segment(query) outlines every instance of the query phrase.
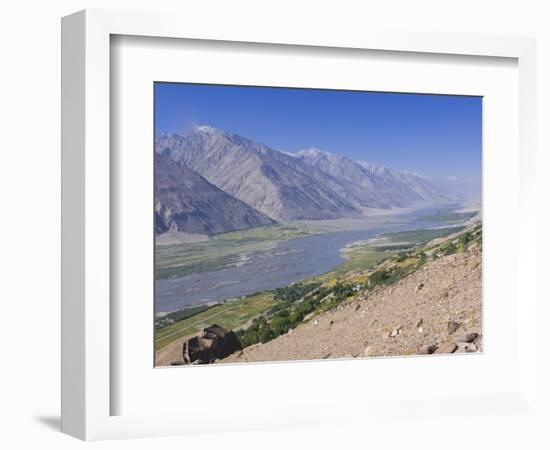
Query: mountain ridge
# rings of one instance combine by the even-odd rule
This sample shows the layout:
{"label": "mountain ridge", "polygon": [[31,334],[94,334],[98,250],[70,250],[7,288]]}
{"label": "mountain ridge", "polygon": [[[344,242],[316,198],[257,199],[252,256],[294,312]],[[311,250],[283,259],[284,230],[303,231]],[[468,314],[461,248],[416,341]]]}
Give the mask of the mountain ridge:
{"label": "mountain ridge", "polygon": [[276,220],[309,220],[357,216],[361,213],[347,197],[348,191],[339,181],[305,165],[293,157],[238,135],[209,128],[204,130],[201,126],[186,136],[174,135],[164,136],[157,140],[157,152],[167,152],[173,160],[182,162],[217,187]]}
{"label": "mountain ridge", "polygon": [[380,165],[364,161],[355,161],[346,156],[312,148],[291,153],[275,149],[234,133],[207,125],[196,127],[186,135],[163,133],[156,139],[155,152],[203,178],[208,183],[261,214],[257,219],[264,216],[273,221],[312,220],[361,217],[371,208],[386,209],[421,206],[435,204],[454,203],[459,199],[448,186],[409,172],[399,172]]}

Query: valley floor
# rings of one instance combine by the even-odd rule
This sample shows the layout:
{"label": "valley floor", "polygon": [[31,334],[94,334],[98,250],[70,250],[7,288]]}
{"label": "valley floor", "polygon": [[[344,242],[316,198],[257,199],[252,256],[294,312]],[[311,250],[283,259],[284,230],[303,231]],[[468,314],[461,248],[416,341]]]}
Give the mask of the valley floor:
{"label": "valley floor", "polygon": [[482,230],[479,222],[469,220],[460,226],[390,233],[373,239],[355,242],[344,249],[346,262],[332,271],[289,286],[210,306],[202,306],[158,318],[155,338],[156,366],[183,365],[182,347],[186,340],[201,333],[205,327],[216,324],[226,329],[235,331],[244,349],[217,363],[227,363],[383,356],[472,351],[481,350],[481,329]]}

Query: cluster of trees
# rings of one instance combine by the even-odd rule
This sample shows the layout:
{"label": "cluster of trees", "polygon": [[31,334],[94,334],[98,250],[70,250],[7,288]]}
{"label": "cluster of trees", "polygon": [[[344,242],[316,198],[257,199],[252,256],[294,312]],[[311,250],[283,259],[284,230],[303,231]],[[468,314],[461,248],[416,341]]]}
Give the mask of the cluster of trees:
{"label": "cluster of trees", "polygon": [[241,330],[237,331],[237,336],[243,347],[249,346],[260,342],[265,343],[285,333],[302,321],[306,313],[302,308],[292,308],[287,303],[284,308],[280,309],[276,314],[270,317],[262,316],[254,319],[250,327],[245,330]]}
{"label": "cluster of trees", "polygon": [[[395,283],[409,274],[415,271],[418,267],[418,265],[411,265],[407,268],[399,267],[394,267],[387,269],[380,269],[374,272],[369,276],[368,283],[368,288],[373,288],[379,285],[390,285]],[[423,264],[426,259],[421,257],[418,264]]]}
{"label": "cluster of trees", "polygon": [[419,258],[422,263],[426,261],[427,260],[427,256],[425,252],[421,251],[420,253],[410,252],[401,252],[397,254],[394,258],[396,262],[403,262],[410,258]]}
{"label": "cluster of trees", "polygon": [[323,284],[319,282],[313,282],[311,283],[296,283],[286,287],[280,288],[275,289],[275,294],[274,298],[279,301],[294,302],[299,300],[304,297],[308,293],[313,291]]}
{"label": "cluster of trees", "polygon": [[331,296],[329,300],[331,306],[339,303],[346,299],[354,294],[353,287],[351,284],[338,282],[332,289]]}
{"label": "cluster of trees", "polygon": [[[282,300],[264,315],[254,319],[250,327],[245,330],[237,330],[237,336],[243,347],[249,346],[258,343],[265,343],[287,332],[303,321],[306,316],[319,308],[321,303],[328,302],[330,307],[353,295],[353,287],[348,283],[338,283],[331,288],[319,287],[321,283],[311,283],[307,285],[298,284],[277,290],[284,296],[287,300]],[[304,296],[304,292],[310,292]],[[298,293],[303,294],[298,297]]]}
{"label": "cluster of trees", "polygon": [[465,250],[470,242],[477,240],[481,241],[481,227],[478,228],[463,234],[456,239],[443,245],[440,249],[439,254],[445,256],[460,252]]}
{"label": "cluster of trees", "polygon": [[384,284],[388,284],[389,278],[390,280],[390,275],[389,271],[384,269],[380,269],[372,273],[369,277],[368,282],[368,286],[372,288],[376,286]]}
{"label": "cluster of trees", "polygon": [[405,252],[401,252],[397,254],[395,258],[397,262],[402,262],[409,258],[409,254],[408,254]]}
{"label": "cluster of trees", "polygon": [[210,308],[210,306],[206,305],[192,307],[170,313],[156,319],[155,322],[155,328],[158,330],[177,322],[187,319],[196,315]]}
{"label": "cluster of trees", "polygon": [[481,239],[481,227],[477,227],[477,228],[462,235],[458,238],[458,242],[460,246],[461,245],[465,246],[476,239],[476,238]]}

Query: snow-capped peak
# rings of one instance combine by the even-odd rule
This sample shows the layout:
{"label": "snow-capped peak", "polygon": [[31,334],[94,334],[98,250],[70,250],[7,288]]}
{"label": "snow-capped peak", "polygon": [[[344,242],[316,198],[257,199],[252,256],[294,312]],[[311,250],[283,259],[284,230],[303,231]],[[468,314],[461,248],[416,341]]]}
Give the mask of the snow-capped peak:
{"label": "snow-capped peak", "polygon": [[199,125],[195,127],[195,130],[200,132],[207,133],[217,133],[222,131],[214,127],[207,125]]}
{"label": "snow-capped peak", "polygon": [[312,148],[307,149],[296,152],[296,155],[301,156],[328,156],[332,155],[329,152],[312,147]]}

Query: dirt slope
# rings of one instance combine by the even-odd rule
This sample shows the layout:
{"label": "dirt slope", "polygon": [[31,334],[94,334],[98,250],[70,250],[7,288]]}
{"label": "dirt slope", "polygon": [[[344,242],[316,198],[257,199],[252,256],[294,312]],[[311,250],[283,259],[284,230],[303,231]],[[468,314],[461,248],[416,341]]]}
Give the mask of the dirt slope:
{"label": "dirt slope", "polygon": [[296,360],[353,357],[403,355],[430,353],[446,353],[482,350],[481,334],[482,262],[481,250],[478,243],[473,243],[465,253],[454,254],[429,262],[416,272],[403,279],[393,286],[380,288],[350,302],[345,302],[333,310],[320,314],[286,334],[264,344],[253,345],[218,362],[229,363]]}

